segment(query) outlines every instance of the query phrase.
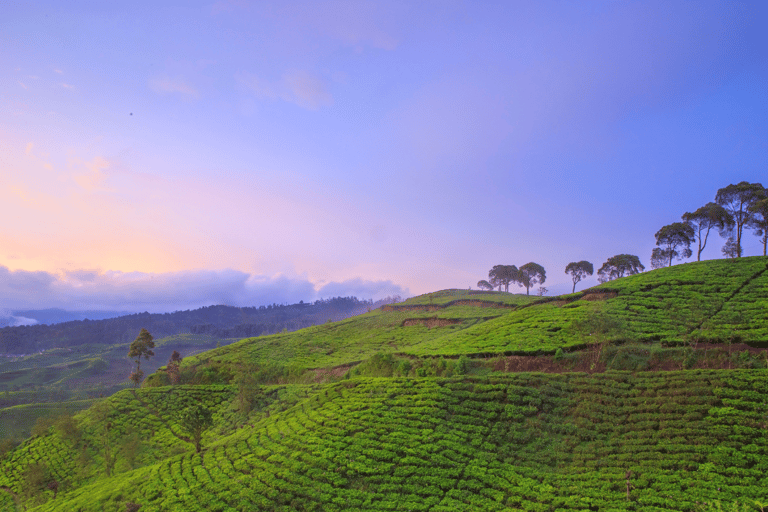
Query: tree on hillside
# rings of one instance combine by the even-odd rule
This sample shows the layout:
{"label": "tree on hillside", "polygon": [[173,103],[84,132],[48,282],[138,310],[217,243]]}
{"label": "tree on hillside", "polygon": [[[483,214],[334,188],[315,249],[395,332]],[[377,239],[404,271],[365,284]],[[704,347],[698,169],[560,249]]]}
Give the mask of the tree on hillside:
{"label": "tree on hillside", "polygon": [[741,257],[742,251],[741,247],[738,245],[733,237],[729,237],[724,245],[721,250],[722,254],[727,258],[735,259]]}
{"label": "tree on hillside", "polygon": [[766,251],[768,244],[768,189],[766,189],[763,194],[764,197],[754,202],[750,205],[749,209],[753,215],[753,219],[751,224],[756,236],[761,237],[759,240],[763,245],[763,256],[767,256]]}
{"label": "tree on hillside", "polygon": [[[692,253],[690,246],[696,239],[694,229],[690,224],[683,222],[677,222],[662,227],[655,235],[656,241],[656,245],[660,247],[659,255],[663,255],[667,261],[667,266],[671,266],[673,258],[679,259],[691,257]],[[658,252],[654,249],[654,253]]]}
{"label": "tree on hillside", "polygon": [[524,286],[526,289],[526,294],[529,295],[530,288],[536,284],[543,284],[546,279],[546,273],[544,268],[540,265],[533,262],[529,262],[519,268],[517,281],[520,286]]}
{"label": "tree on hillside", "polygon": [[95,424],[97,429],[96,434],[97,441],[100,446],[101,452],[104,462],[105,472],[107,477],[111,476],[118,458],[118,451],[116,447],[116,435],[112,418],[114,411],[114,407],[107,399],[103,399],[95,404],[90,410],[92,418],[95,420]]}
{"label": "tree on hillside", "polygon": [[611,257],[604,263],[598,271],[598,280],[603,283],[629,275],[633,275],[641,272],[646,269],[640,262],[638,257],[634,255],[620,254]]}
{"label": "tree on hillside", "polygon": [[706,245],[711,228],[716,228],[722,236],[733,228],[735,224],[733,217],[727,210],[717,203],[710,202],[693,212],[686,212],[682,217],[683,221],[689,223],[693,228],[698,244],[697,261],[701,261],[700,256]]}
{"label": "tree on hillside", "polygon": [[180,413],[179,420],[179,424],[190,436],[193,440],[197,453],[201,452],[201,440],[204,432],[213,425],[212,414],[210,410],[201,404],[195,404],[185,409]]}
{"label": "tree on hillside", "polygon": [[668,258],[668,254],[662,249],[658,247],[653,249],[651,257],[651,268],[656,269],[662,268],[667,266]]}
{"label": "tree on hillside", "polygon": [[477,284],[478,288],[482,289],[489,290],[489,291],[494,289],[494,285],[485,280],[481,280],[477,282]]}
{"label": "tree on hillside", "polygon": [[572,275],[573,285],[572,293],[574,293],[576,284],[588,275],[592,276],[594,271],[593,264],[587,261],[583,260],[578,262],[572,262],[567,265],[564,273]]}
{"label": "tree on hillside", "polygon": [[182,358],[178,351],[174,350],[170,358],[166,367],[166,371],[171,384],[178,384],[180,381],[180,365]]}
{"label": "tree on hillside", "polygon": [[139,370],[142,356],[147,360],[155,354],[152,350],[155,346],[152,335],[144,328],[142,328],[139,335],[130,345],[128,356],[134,359],[137,365],[136,370],[130,374],[130,378],[134,383],[136,388],[139,384],[143,376],[143,371]]}
{"label": "tree on hillside", "polygon": [[489,279],[491,283],[497,283],[505,288],[505,292],[509,292],[509,284],[518,280],[518,268],[514,265],[495,265],[489,272]]}
{"label": "tree on hillside", "polygon": [[749,208],[753,203],[760,199],[764,193],[765,189],[760,183],[750,183],[743,181],[737,184],[732,184],[718,190],[715,200],[716,203],[724,207],[733,217],[735,225],[735,250],[731,250],[731,254],[736,254],[736,257],[741,257],[743,251],[741,242],[742,238],[743,227],[750,225],[754,217],[754,213]]}

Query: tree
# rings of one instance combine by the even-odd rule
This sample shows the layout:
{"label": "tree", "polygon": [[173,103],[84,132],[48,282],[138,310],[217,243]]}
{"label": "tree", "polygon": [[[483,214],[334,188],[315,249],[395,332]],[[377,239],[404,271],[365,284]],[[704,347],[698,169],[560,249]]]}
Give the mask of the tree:
{"label": "tree", "polygon": [[564,273],[572,275],[573,285],[572,293],[574,293],[576,284],[588,275],[593,275],[594,269],[592,263],[584,260],[577,262],[572,262],[567,265]]}
{"label": "tree", "polygon": [[742,251],[741,247],[738,245],[733,237],[729,237],[724,245],[721,250],[723,255],[728,258],[736,258],[741,257]]}
{"label": "tree", "polygon": [[201,440],[204,432],[213,425],[212,414],[210,410],[201,404],[195,404],[185,409],[180,413],[179,420],[180,426],[192,437],[197,453],[201,452]]}
{"label": "tree", "polygon": [[651,268],[656,269],[666,267],[669,257],[666,250],[657,247],[653,249],[651,257]]}
{"label": "tree", "polygon": [[247,416],[253,409],[259,409],[267,404],[267,398],[258,381],[258,368],[253,365],[244,365],[240,370],[235,377],[234,382],[237,388],[237,396],[238,410]]}
{"label": "tree", "polygon": [[136,371],[132,373],[130,377],[136,388],[139,384],[144,373],[140,369],[141,358],[143,357],[147,360],[155,354],[151,349],[155,347],[152,335],[144,328],[142,328],[139,335],[130,345],[128,356],[135,359],[133,360],[137,363]]}
{"label": "tree", "polygon": [[697,261],[700,261],[700,256],[706,245],[711,228],[716,228],[722,236],[723,235],[734,228],[735,223],[732,215],[720,205],[712,202],[709,202],[704,206],[691,213],[687,211],[682,217],[683,221],[688,223],[693,227],[698,244]]}
{"label": "tree", "polygon": [[759,183],[750,183],[743,181],[737,184],[732,184],[718,190],[715,200],[716,203],[724,207],[733,217],[736,229],[734,242],[737,248],[732,252],[740,258],[743,251],[741,242],[743,229],[744,226],[749,226],[754,218],[754,214],[749,208],[753,203],[762,198],[765,188]]}
{"label": "tree", "polygon": [[768,244],[768,188],[763,193],[763,197],[750,205],[749,210],[753,215],[753,219],[751,225],[754,230],[756,236],[761,237],[760,241],[763,245],[763,256],[767,256],[766,251]]}
{"label": "tree", "polygon": [[546,279],[546,273],[544,268],[540,265],[534,262],[530,262],[520,267],[518,274],[518,279],[516,280],[521,286],[525,286],[527,295],[529,295],[530,288],[536,284],[543,284]]}
{"label": "tree", "polygon": [[518,280],[518,268],[514,265],[495,265],[489,272],[489,279],[491,283],[496,283],[501,286],[505,286],[505,292],[509,292],[509,284]]}
{"label": "tree", "polygon": [[646,269],[640,262],[638,257],[634,255],[622,254],[610,257],[601,267],[598,271],[598,280],[603,283],[629,275],[633,275],[641,272]]}
{"label": "tree", "polygon": [[485,280],[479,280],[477,284],[478,288],[482,289],[489,290],[489,291],[494,289],[494,285]]}
{"label": "tree", "polygon": [[180,365],[182,358],[178,351],[174,350],[170,358],[166,367],[166,372],[168,376],[170,384],[178,384],[180,381]]}
{"label": "tree", "polygon": [[107,477],[111,476],[116,464],[118,456],[118,451],[116,448],[116,443],[114,425],[111,418],[114,413],[114,407],[108,400],[104,399],[96,403],[91,409],[91,415],[95,419],[98,430],[97,429],[96,439],[101,446],[101,450],[104,461],[105,471]]}
{"label": "tree", "polygon": [[655,235],[656,241],[656,245],[660,247],[664,255],[668,257],[668,266],[672,266],[672,258],[680,259],[689,257],[693,254],[690,248],[690,244],[696,241],[695,233],[693,228],[690,224],[683,222],[677,222],[662,227]]}

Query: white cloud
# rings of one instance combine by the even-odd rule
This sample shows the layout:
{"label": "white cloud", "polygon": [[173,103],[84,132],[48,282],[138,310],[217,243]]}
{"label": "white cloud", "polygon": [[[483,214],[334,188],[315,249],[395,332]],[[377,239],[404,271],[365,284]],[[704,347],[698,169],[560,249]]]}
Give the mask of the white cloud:
{"label": "white cloud", "polygon": [[158,312],[197,308],[208,305],[254,306],[275,303],[293,303],[337,296],[355,296],[361,299],[378,299],[390,295],[407,295],[408,291],[390,281],[368,281],[358,278],[340,282],[327,283],[318,289],[306,277],[274,276],[257,275],[231,269],[186,271],[163,273],[154,273],[87,270],[70,271],[57,274],[42,271],[32,272],[21,270],[12,271],[0,265],[0,308],[13,309],[38,309],[56,307],[72,310],[109,310],[113,309]]}

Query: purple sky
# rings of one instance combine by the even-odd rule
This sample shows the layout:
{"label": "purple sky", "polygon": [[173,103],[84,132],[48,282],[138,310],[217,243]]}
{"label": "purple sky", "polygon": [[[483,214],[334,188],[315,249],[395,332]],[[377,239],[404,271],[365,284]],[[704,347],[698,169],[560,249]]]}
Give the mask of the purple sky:
{"label": "purple sky", "polygon": [[[493,265],[538,262],[546,268],[549,293],[570,292],[566,263],[587,259],[598,268],[610,255],[636,253],[648,268],[656,230],[714,199],[717,189],[743,180],[768,184],[768,18],[762,2],[418,2],[372,1],[252,2],[235,0],[215,2],[91,2],[13,1],[0,4],[0,273],[0,308],[128,309],[162,311],[212,304],[255,305],[341,295],[376,298],[474,286]],[[744,255],[762,254],[756,236],[747,231]],[[719,258],[723,240],[715,235],[703,257]]]}

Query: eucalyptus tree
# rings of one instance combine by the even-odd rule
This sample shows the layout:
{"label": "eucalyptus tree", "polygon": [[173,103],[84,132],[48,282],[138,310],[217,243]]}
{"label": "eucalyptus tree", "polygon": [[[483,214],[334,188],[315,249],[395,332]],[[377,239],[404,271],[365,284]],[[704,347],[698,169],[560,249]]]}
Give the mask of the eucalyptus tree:
{"label": "eucalyptus tree", "polygon": [[203,433],[213,425],[212,413],[208,408],[203,405],[198,403],[188,407],[180,412],[178,419],[179,424],[184,431],[190,435],[195,446],[196,452],[200,454],[201,448],[201,442]]}
{"label": "eucalyptus tree", "polygon": [[478,288],[482,289],[489,290],[489,291],[494,289],[494,285],[485,280],[481,280],[477,282],[477,284]]}
{"label": "eucalyptus tree", "polygon": [[530,262],[521,266],[518,271],[518,277],[516,280],[520,286],[524,286],[526,289],[526,294],[529,295],[530,288],[536,284],[543,284],[546,279],[546,273],[544,267],[534,262]]}
{"label": "eucalyptus tree", "polygon": [[140,370],[141,357],[143,357],[147,360],[155,354],[151,349],[155,347],[152,335],[144,328],[142,328],[137,338],[130,344],[128,356],[135,359],[134,360],[137,364],[135,372],[131,373],[130,378],[134,383],[136,388],[141,381],[144,372]]}
{"label": "eucalyptus tree", "polygon": [[598,280],[603,283],[629,275],[633,275],[641,272],[646,269],[640,262],[638,257],[634,255],[620,254],[611,257],[604,263],[598,271]]}
{"label": "eucalyptus tree", "polygon": [[768,189],[764,193],[764,197],[754,202],[750,205],[749,209],[753,216],[751,225],[756,235],[762,238],[758,239],[763,243],[763,256],[766,256],[766,249],[768,245]]}
{"label": "eucalyptus tree", "polygon": [[660,252],[654,249],[654,254],[659,256],[663,255],[667,262],[667,266],[671,266],[673,258],[679,259],[691,257],[692,253],[690,245],[696,241],[694,228],[689,224],[685,222],[677,222],[662,227],[655,235],[656,241],[656,245],[660,248]]}
{"label": "eucalyptus tree", "polygon": [[750,183],[743,181],[737,184],[732,184],[718,190],[715,200],[716,203],[724,207],[733,217],[736,229],[734,241],[736,248],[731,252],[736,254],[737,257],[741,257],[742,251],[741,239],[744,226],[750,226],[755,215],[750,209],[751,205],[762,198],[765,192],[765,188],[759,183]]}
{"label": "eucalyptus tree", "polygon": [[489,279],[490,283],[494,283],[505,287],[505,292],[509,292],[509,284],[513,282],[518,282],[519,274],[518,268],[514,265],[495,265],[489,272]]}
{"label": "eucalyptus tree", "polygon": [[567,265],[564,272],[571,275],[573,282],[573,288],[572,293],[574,293],[576,284],[588,275],[591,276],[594,272],[594,268],[592,263],[585,260],[577,262],[572,262]]}
{"label": "eucalyptus tree", "polygon": [[683,214],[682,219],[693,227],[698,244],[697,261],[700,261],[701,254],[706,246],[709,234],[712,228],[717,229],[721,236],[725,236],[727,232],[733,229],[735,222],[732,214],[728,212],[724,207],[716,203],[710,202],[693,212],[687,212]]}

